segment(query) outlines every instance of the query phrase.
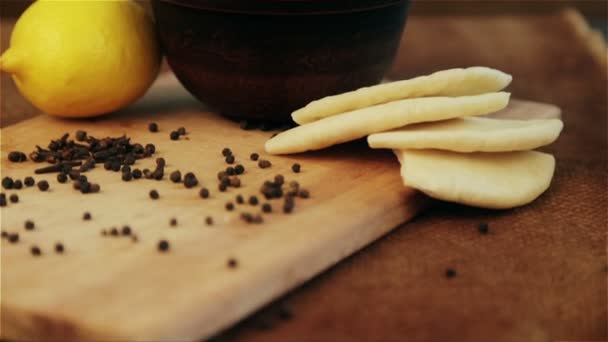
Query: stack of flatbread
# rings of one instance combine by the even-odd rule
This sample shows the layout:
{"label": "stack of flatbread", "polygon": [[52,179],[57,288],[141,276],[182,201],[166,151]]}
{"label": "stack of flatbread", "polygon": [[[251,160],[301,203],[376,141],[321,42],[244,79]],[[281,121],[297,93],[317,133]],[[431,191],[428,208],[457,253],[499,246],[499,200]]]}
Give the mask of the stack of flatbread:
{"label": "stack of flatbread", "polygon": [[464,69],[451,69],[416,78],[368,87],[314,101],[293,113],[292,118],[299,126],[279,134],[265,143],[265,150],[272,154],[289,154],[321,149],[337,144],[366,137],[371,148],[393,149],[401,164],[401,174],[405,185],[418,189],[434,198],[474,206],[492,208],[510,208],[530,203],[548,188],[554,173],[555,161],[552,155],[531,150],[551,143],[557,139],[563,127],[560,119],[527,120],[512,120],[477,117],[499,111],[508,105],[510,94],[500,91],[510,84],[512,77],[500,71],[484,67],[472,67]]}

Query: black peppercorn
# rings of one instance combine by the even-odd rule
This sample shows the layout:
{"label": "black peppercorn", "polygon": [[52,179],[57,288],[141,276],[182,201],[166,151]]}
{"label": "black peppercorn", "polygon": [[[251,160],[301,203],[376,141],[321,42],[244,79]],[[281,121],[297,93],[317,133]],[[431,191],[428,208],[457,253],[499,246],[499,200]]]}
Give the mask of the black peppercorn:
{"label": "black peppercorn", "polygon": [[8,237],[9,233],[4,230],[2,230],[0,235],[3,239]]}
{"label": "black peppercorn", "polygon": [[248,202],[251,205],[256,205],[260,202],[258,202],[258,198],[255,196],[250,196]]}
{"label": "black peppercorn", "polygon": [[177,183],[181,182],[181,172],[178,170],[174,171],[170,174],[170,180],[175,183]]}
{"label": "black peppercorn", "polygon": [[17,194],[11,194],[9,197],[10,202],[14,203],[18,203],[19,202],[19,198]]}
{"label": "black peppercorn", "polygon": [[164,158],[160,157],[155,160],[157,166],[160,167],[164,167],[166,164],[166,162]]}
{"label": "black peppercorn", "polygon": [[7,237],[7,238],[10,243],[17,243],[19,240],[19,234],[17,233],[9,233]]}
{"label": "black peppercorn", "polygon": [[55,251],[60,254],[64,252],[65,249],[62,243],[58,242],[55,245]]}
{"label": "black peppercorn", "polygon": [[489,231],[489,227],[488,223],[483,222],[478,225],[478,230],[480,234],[487,234]]}
{"label": "black peppercorn", "polygon": [[211,216],[207,216],[205,220],[206,225],[210,226],[213,225],[214,222],[212,217]]}
{"label": "black peppercorn", "polygon": [[240,194],[236,196],[236,203],[238,204],[242,204],[244,203],[244,199],[242,195],[240,195]]}
{"label": "black peppercorn", "polygon": [[153,122],[149,123],[148,127],[149,131],[154,133],[157,132],[158,132],[158,127],[157,123]]}
{"label": "black peppercorn", "polygon": [[32,255],[35,256],[39,256],[41,255],[41,251],[39,247],[35,246],[32,246],[30,250]]}
{"label": "black peppercorn", "polygon": [[225,192],[227,189],[227,185],[223,183],[221,183],[220,185],[219,183],[218,190],[221,192]]}
{"label": "black peppercorn", "polygon": [[92,216],[89,212],[85,212],[83,215],[83,220],[87,221],[90,220],[91,220]]}
{"label": "black peppercorn", "polygon": [[132,177],[135,179],[140,179],[142,176],[142,172],[141,170],[136,168],[137,169],[133,169],[132,173]]}
{"label": "black peppercorn", "polygon": [[259,214],[258,214],[254,216],[252,220],[252,223],[259,224],[263,223],[263,217]]}
{"label": "black peppercorn", "polygon": [[225,147],[227,148],[223,148],[222,153],[223,156],[226,157],[230,155],[232,155],[232,151],[229,148]]}
{"label": "black peppercorn", "polygon": [[149,192],[149,196],[150,198],[155,200],[159,198],[159,194],[157,190],[152,190]]}
{"label": "black peppercorn", "polygon": [[226,155],[225,162],[228,164],[233,164],[235,162],[235,158],[234,155],[228,155],[227,157]]}
{"label": "black peppercorn", "polygon": [[261,159],[263,160],[259,160],[258,165],[262,169],[270,167],[272,165],[270,161]]}
{"label": "black peppercorn", "polygon": [[234,204],[231,202],[227,202],[225,205],[225,209],[229,211],[232,211],[234,208]]}
{"label": "black peppercorn", "polygon": [[22,152],[16,151],[10,151],[8,155],[8,160],[12,162],[23,162],[27,160],[27,156]]}
{"label": "black peppercorn", "polygon": [[162,252],[165,252],[169,250],[169,242],[166,240],[160,240],[158,243],[158,250]]}
{"label": "black peppercorn", "polygon": [[237,164],[234,168],[235,173],[238,175],[240,175],[244,173],[245,169],[243,165],[239,164]]}
{"label": "black peppercorn", "polygon": [[110,235],[114,236],[118,236],[119,234],[119,232],[117,228],[116,227],[112,227],[110,230]]}
{"label": "black peppercorn", "polygon": [[131,230],[130,226],[123,226],[121,231],[122,235],[126,236],[131,235],[132,230]]}
{"label": "black peppercorn", "polygon": [[76,140],[80,142],[85,141],[87,137],[87,135],[86,131],[81,130],[77,130],[75,136]]}
{"label": "black peppercorn", "polygon": [[123,167],[122,165],[121,172],[126,173],[126,172],[131,173],[131,167],[127,165],[124,165]]}
{"label": "black peppercorn", "polygon": [[305,199],[310,197],[310,194],[308,190],[304,189],[303,189],[299,191],[299,197]]}
{"label": "black peppercorn", "polygon": [[262,210],[264,213],[268,213],[272,212],[272,206],[268,203],[264,203],[262,206]]}
{"label": "black peppercorn", "polygon": [[23,184],[21,180],[15,180],[13,184],[13,189],[20,190],[23,186]]}
{"label": "black peppercorn", "polygon": [[177,131],[179,135],[186,135],[186,131],[185,127],[179,127]]}
{"label": "black peppercorn", "polygon": [[26,220],[24,224],[24,228],[27,230],[32,230],[36,227],[35,226],[34,222],[30,220]]}
{"label": "black peppercorn", "polygon": [[4,177],[2,180],[2,184],[3,188],[7,189],[9,190],[13,188],[13,186],[14,182],[12,178],[8,177]]}
{"label": "black peppercorn", "polygon": [[90,185],[90,189],[89,189],[91,193],[98,193],[100,190],[100,185],[95,183],[89,183]]}
{"label": "black peppercorn", "polygon": [[35,181],[33,177],[29,176],[24,178],[24,185],[28,187],[35,185]]}
{"label": "black peppercorn", "polygon": [[275,176],[274,181],[275,185],[280,186],[284,184],[284,176],[279,174]]}
{"label": "black peppercorn", "polygon": [[144,150],[144,154],[151,155],[155,153],[155,145],[153,144],[146,144]]}
{"label": "black peppercorn", "polygon": [[177,219],[175,218],[171,218],[169,224],[171,224],[169,225],[173,227],[177,226]]}
{"label": "black peppercorn", "polygon": [[236,174],[236,172],[234,168],[232,167],[227,167],[225,171],[227,175],[231,176]]}
{"label": "black peppercorn", "polygon": [[292,165],[292,171],[295,173],[299,173],[301,170],[301,165],[297,163],[296,163]]}
{"label": "black peppercorn", "polygon": [[5,207],[7,205],[6,196],[4,193],[0,193],[0,207]]}
{"label": "black peppercorn", "polygon": [[259,158],[259,154],[257,153],[253,153],[250,155],[250,159],[253,161],[257,161]]}
{"label": "black peppercorn", "polygon": [[191,188],[196,186],[197,184],[198,186],[198,181],[196,177],[192,172],[189,172],[184,175],[184,186],[187,188]]}
{"label": "black peppercorn", "polygon": [[234,258],[230,258],[227,262],[227,266],[232,269],[234,269],[238,267],[238,263],[236,259]]}
{"label": "black peppercorn", "polygon": [[115,172],[119,172],[121,168],[121,164],[120,161],[116,160],[113,160],[111,164],[111,170]]}
{"label": "black peppercorn", "polygon": [[180,136],[178,132],[176,131],[172,131],[170,134],[170,139],[176,141],[174,140],[178,140]]}
{"label": "black peppercorn", "polygon": [[230,183],[229,185],[233,187],[237,188],[241,186],[241,182],[239,178],[235,176],[235,177],[230,178],[229,183]]}
{"label": "black peppercorn", "polygon": [[122,175],[122,180],[127,182],[132,180],[132,178],[133,178],[131,173],[129,172],[123,172]]}
{"label": "black peppercorn", "polygon": [[200,197],[205,199],[209,197],[210,194],[208,189],[206,188],[201,188],[200,192],[199,190],[199,195]]}
{"label": "black peppercorn", "polygon": [[66,174],[64,173],[61,173],[57,174],[57,181],[60,183],[66,183],[68,178]]}
{"label": "black peppercorn", "polygon": [[446,268],[445,275],[447,279],[452,278],[456,276],[456,271],[454,269],[450,268],[448,268],[447,270]]}

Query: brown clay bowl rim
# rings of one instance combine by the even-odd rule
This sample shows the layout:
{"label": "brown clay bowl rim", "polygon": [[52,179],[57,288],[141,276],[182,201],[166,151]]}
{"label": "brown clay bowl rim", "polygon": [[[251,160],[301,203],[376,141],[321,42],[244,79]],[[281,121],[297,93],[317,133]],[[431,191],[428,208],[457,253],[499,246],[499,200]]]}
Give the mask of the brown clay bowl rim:
{"label": "brown clay bowl rim", "polygon": [[313,15],[345,13],[367,11],[392,6],[401,3],[411,1],[409,0],[207,0],[203,1],[199,0],[153,0],[159,2],[163,2],[179,6],[186,7],[198,10],[206,10],[220,12],[245,14],[298,15]]}

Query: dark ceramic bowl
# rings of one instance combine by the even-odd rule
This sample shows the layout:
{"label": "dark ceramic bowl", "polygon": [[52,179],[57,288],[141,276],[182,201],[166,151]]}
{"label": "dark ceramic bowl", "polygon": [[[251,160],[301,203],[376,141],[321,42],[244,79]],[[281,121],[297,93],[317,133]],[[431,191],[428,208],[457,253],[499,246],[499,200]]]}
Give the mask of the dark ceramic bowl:
{"label": "dark ceramic bowl", "polygon": [[238,118],[272,121],[288,121],[292,111],[305,105],[312,100],[378,83],[391,64],[397,50],[406,19],[409,0],[153,0],[153,6],[161,42],[169,64],[183,85],[196,97],[225,115]]}

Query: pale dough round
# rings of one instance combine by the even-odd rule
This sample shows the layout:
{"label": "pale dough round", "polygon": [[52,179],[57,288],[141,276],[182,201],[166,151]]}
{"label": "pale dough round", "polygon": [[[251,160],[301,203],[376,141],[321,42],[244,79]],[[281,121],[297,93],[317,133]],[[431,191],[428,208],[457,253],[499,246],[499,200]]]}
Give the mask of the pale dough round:
{"label": "pale dough round", "polygon": [[437,72],[429,75],[362,88],[349,92],[326,97],[312,102],[300,109],[292,112],[292,119],[299,124],[309,123],[323,118],[345,112],[402,99],[432,96],[445,96],[449,97],[473,95],[500,91],[509,85],[512,80],[512,76],[498,70],[485,67],[471,67],[464,69],[450,69]]}
{"label": "pale dough round", "polygon": [[411,125],[391,131],[373,134],[368,137],[368,145],[373,148],[402,149],[436,149],[463,152],[497,152],[530,150],[550,144],[556,140],[563,127],[562,121],[557,119],[535,120],[510,120],[470,117],[444,121]]}
{"label": "pale dough round", "polygon": [[497,153],[463,153],[435,150],[394,150],[401,164],[401,174],[405,185],[419,190],[433,198],[478,207],[501,209],[517,207],[530,203],[545,191],[549,186],[553,176],[556,161],[552,155],[534,151],[505,152]]}

